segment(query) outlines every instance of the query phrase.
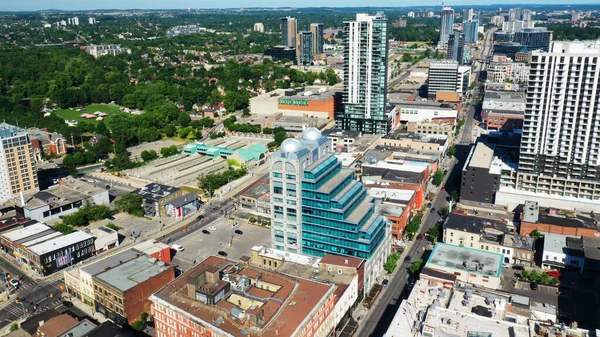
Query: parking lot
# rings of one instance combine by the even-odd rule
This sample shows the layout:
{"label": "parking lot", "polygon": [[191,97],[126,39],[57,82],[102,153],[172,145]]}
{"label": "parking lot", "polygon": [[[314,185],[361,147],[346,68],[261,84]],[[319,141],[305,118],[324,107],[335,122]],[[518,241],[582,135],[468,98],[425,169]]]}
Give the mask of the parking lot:
{"label": "parking lot", "polygon": [[[220,251],[227,253],[227,257],[231,259],[236,260],[245,255],[250,255],[251,247],[259,245],[270,245],[270,233],[269,229],[257,226],[251,225],[239,220],[233,221],[222,218],[203,228],[211,233],[207,235],[200,230],[181,239],[174,242],[173,243],[183,246],[185,251],[177,252],[172,264],[179,265],[179,269],[186,270],[190,268],[194,265],[194,261],[199,262],[211,255],[216,255]],[[233,232],[240,229],[244,234],[237,234]],[[210,226],[214,226],[217,230],[209,230]],[[232,224],[237,221],[237,226],[232,226]]]}

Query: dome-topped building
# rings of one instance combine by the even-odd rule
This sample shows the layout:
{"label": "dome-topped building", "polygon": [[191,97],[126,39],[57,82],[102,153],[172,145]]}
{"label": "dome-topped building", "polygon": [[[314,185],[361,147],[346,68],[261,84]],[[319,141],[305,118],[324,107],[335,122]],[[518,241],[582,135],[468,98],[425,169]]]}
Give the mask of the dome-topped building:
{"label": "dome-topped building", "polygon": [[317,128],[311,127],[303,131],[302,135],[302,139],[308,141],[316,141],[322,138],[322,134],[321,133]]}
{"label": "dome-topped building", "polygon": [[297,139],[291,138],[287,138],[289,139],[284,140],[281,145],[280,147],[280,151],[287,154],[292,153],[296,153],[300,151],[303,147],[303,145]]}

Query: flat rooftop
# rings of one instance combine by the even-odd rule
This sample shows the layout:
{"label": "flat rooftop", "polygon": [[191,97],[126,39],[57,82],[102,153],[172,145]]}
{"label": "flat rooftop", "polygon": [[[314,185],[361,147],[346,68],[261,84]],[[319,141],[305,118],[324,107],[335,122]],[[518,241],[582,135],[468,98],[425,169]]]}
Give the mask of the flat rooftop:
{"label": "flat rooftop", "polygon": [[145,199],[153,201],[158,201],[174,193],[177,193],[181,189],[175,187],[156,183],[152,183],[145,186],[140,189],[132,192],[139,195]]}
{"label": "flat rooftop", "polygon": [[544,234],[544,251],[547,251],[558,254],[563,254],[566,247],[566,238],[574,236],[569,236],[551,233]]}
{"label": "flat rooftop", "polygon": [[470,248],[455,246],[443,243],[437,243],[434,248],[426,265],[435,265],[447,268],[459,270],[491,277],[500,277],[502,266],[503,256],[504,255]]}
{"label": "flat rooftop", "polygon": [[25,199],[25,203],[24,207],[28,209],[35,209],[46,206],[54,208],[84,200],[91,196],[103,193],[108,193],[106,189],[98,187],[94,184],[84,182],[78,179],[67,178],[62,180],[60,184],[52,186],[45,190],[40,191]]}
{"label": "flat rooftop", "polygon": [[495,146],[491,144],[487,144],[482,142],[478,142],[470,158],[468,166],[472,167],[489,169],[492,162],[494,158],[494,150]]}
{"label": "flat rooftop", "polygon": [[500,220],[492,219],[486,217],[482,217],[471,215],[460,214],[455,212],[451,212],[444,223],[444,228],[462,231],[468,233],[480,234],[484,229],[489,228],[498,230],[504,232],[507,230],[506,222]]}
{"label": "flat rooftop", "polygon": [[72,233],[46,241],[42,243],[28,247],[30,251],[41,256],[42,255],[71,245],[89,239],[94,239],[91,235],[82,231],[77,231]]}
{"label": "flat rooftop", "polygon": [[537,202],[530,201],[526,201],[525,205],[523,209],[522,221],[532,223],[547,224],[565,227],[578,228],[598,229],[598,225],[595,216],[589,213],[579,213],[574,211],[543,207],[538,206]]}
{"label": "flat rooftop", "polygon": [[[327,87],[307,87],[303,90],[303,88],[285,89],[277,89],[255,97],[251,98],[251,100],[256,101],[273,101],[277,102],[280,98],[287,99],[294,99],[325,101],[329,100],[329,98],[337,94],[340,91]],[[305,93],[310,93],[309,95],[305,95]],[[323,89],[327,91],[323,91]]]}
{"label": "flat rooftop", "polygon": [[395,101],[390,103],[395,105],[399,108],[407,108],[420,109],[418,108],[426,109],[430,109],[435,108],[439,110],[457,110],[457,104],[453,103],[441,102],[431,101],[419,100],[414,101]]}
{"label": "flat rooftop", "polygon": [[368,190],[369,195],[377,199],[383,199],[390,202],[402,204],[407,205],[414,196],[415,192],[412,190],[401,189],[391,188],[379,188],[373,187]]}
{"label": "flat rooftop", "polygon": [[485,95],[482,105],[482,110],[487,111],[504,112],[508,112],[520,114],[524,114],[525,106],[525,93],[523,92],[492,91],[488,91]]}
{"label": "flat rooftop", "polygon": [[42,223],[37,223],[18,229],[13,230],[2,234],[2,236],[9,240],[14,242],[18,241],[22,239],[26,239],[37,234],[44,233],[48,231],[55,232],[50,227]]}
{"label": "flat rooftop", "polygon": [[102,273],[96,275],[97,278],[103,281],[111,286],[124,292],[161,274],[172,267],[157,259],[146,255],[139,255],[138,257],[118,265]]}
{"label": "flat rooftop", "polygon": [[265,175],[240,194],[240,196],[255,199],[257,199],[264,195],[269,193],[270,189],[269,176]]}
{"label": "flat rooftop", "polygon": [[81,268],[81,272],[82,271],[93,276],[101,273],[108,269],[115,267],[125,262],[129,261],[133,259],[138,255],[142,254],[142,252],[136,249],[130,248],[130,249],[108,256],[98,261],[88,265]]}
{"label": "flat rooftop", "polygon": [[[336,286],[307,279],[282,274],[277,272],[255,267],[241,268],[237,269],[232,267],[238,262],[215,256],[210,256],[199,264],[190,269],[153,295],[151,299],[161,300],[169,304],[198,318],[198,322],[209,322],[213,327],[233,336],[241,336],[249,333],[253,336],[291,336],[307,318],[313,317],[313,309],[323,300],[333,295]],[[243,324],[233,317],[242,311],[237,300],[248,296],[232,287],[232,292],[229,297],[220,299],[214,305],[210,305],[188,296],[188,278],[197,279],[203,272],[213,272],[220,276],[222,271],[227,271],[228,278],[245,277],[263,282],[270,285],[270,291],[250,285],[246,293],[262,300],[252,300],[253,306],[246,309],[246,318],[250,314],[256,314],[259,310],[263,316],[262,324],[258,327],[250,319]],[[222,277],[217,284],[228,283]],[[200,285],[197,290],[203,289]]]}

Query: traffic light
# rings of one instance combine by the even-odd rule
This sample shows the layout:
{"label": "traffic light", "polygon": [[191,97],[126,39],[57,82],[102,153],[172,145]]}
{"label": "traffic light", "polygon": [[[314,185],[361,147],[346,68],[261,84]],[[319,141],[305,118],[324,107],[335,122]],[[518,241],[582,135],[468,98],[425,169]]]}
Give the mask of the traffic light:
{"label": "traffic light", "polygon": [[55,294],[51,293],[49,294],[50,298],[53,298],[55,296],[53,295]]}

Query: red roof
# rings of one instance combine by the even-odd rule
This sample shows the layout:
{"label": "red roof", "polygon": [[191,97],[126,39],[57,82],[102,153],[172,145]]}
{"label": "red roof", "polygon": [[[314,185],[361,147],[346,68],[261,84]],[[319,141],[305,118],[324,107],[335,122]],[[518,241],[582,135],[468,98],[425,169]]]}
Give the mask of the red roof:
{"label": "red roof", "polygon": [[320,263],[335,265],[344,266],[349,266],[357,269],[363,264],[364,260],[359,258],[342,256],[338,255],[328,254],[321,259]]}

